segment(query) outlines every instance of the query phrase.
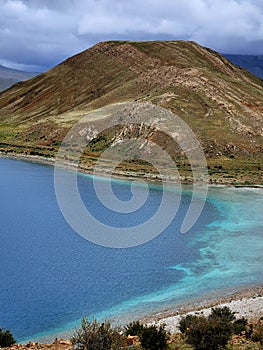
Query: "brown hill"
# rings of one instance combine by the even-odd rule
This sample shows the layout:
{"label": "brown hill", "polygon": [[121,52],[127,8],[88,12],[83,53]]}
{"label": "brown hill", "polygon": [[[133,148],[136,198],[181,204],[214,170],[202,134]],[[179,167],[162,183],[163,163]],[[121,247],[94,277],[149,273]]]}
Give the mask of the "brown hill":
{"label": "brown hill", "polygon": [[[216,52],[200,46],[193,42],[176,41],[158,42],[104,42],[68,59],[51,70],[25,82],[18,83],[0,94],[0,149],[6,152],[26,153],[53,156],[68,129],[87,112],[112,104],[126,101],[151,102],[171,110],[188,123],[196,135],[204,149],[209,163],[212,181],[233,182],[235,177],[239,182],[251,182],[262,183],[263,155],[263,81],[244,70],[232,64]],[[90,152],[89,156],[97,156],[98,152]]]}

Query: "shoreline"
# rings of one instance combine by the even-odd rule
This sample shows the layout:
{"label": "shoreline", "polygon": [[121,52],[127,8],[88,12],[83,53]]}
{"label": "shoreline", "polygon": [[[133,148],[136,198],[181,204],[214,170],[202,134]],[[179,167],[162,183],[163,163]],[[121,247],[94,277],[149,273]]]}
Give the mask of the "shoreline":
{"label": "shoreline", "polygon": [[[155,175],[151,177],[149,174],[144,176],[132,173],[118,172],[120,173],[109,174],[104,171],[95,173],[91,168],[91,170],[79,167],[74,166],[72,163],[63,163],[61,166],[62,169],[69,170],[76,170],[78,167],[78,172],[85,175],[96,176],[106,178],[112,178],[118,180],[131,181],[136,180],[144,182],[148,182],[149,184],[153,184],[158,185],[162,184],[162,180],[155,177]],[[7,153],[0,151],[0,158],[17,160],[18,161],[23,161],[45,165],[55,167],[56,159],[51,157],[49,158],[42,156],[31,155],[12,153]],[[199,181],[198,185],[206,185],[209,187],[213,187],[244,188],[250,188],[263,189],[263,184],[259,184],[255,183],[250,185],[244,184],[237,184],[235,185],[227,182],[223,183],[208,183]],[[194,183],[191,181],[183,180],[179,182],[173,179],[168,179],[168,183],[172,185],[180,184],[187,185],[191,185]]]}
{"label": "shoreline", "polygon": [[189,314],[196,315],[201,315],[208,316],[210,313],[212,308],[217,307],[221,307],[228,306],[235,314],[236,318],[241,318],[243,317],[247,319],[249,323],[255,323],[263,317],[263,285],[255,287],[249,287],[224,297],[220,297],[212,301],[202,302],[194,304],[191,306],[183,307],[176,312],[161,312],[154,316],[154,315],[142,320],[148,324],[160,325],[165,323],[168,331],[172,333],[178,333],[178,327],[181,317]]}
{"label": "shoreline", "polygon": [[[138,320],[142,323],[150,325],[154,324],[158,326],[165,323],[168,331],[172,333],[178,333],[178,327],[181,317],[190,314],[204,315],[207,316],[211,313],[211,308],[228,306],[235,314],[237,319],[243,317],[247,318],[249,323],[256,323],[263,315],[263,284],[261,283],[260,285],[241,288],[237,291],[225,290],[220,291],[221,296],[217,295],[217,292],[201,297],[197,299],[193,299],[176,304],[171,305],[167,308],[161,311],[154,312],[150,315],[143,317],[134,318],[135,321]],[[71,328],[67,328],[59,330],[54,329],[54,333],[51,329],[46,334],[37,334],[20,339],[18,343],[25,344],[30,342],[45,343],[52,343],[56,338],[69,340],[73,334],[74,330],[80,326],[81,319],[70,322],[75,324],[75,326]],[[110,323],[117,326],[125,326],[128,322],[122,324],[119,322],[114,322],[115,317],[109,319]],[[103,321],[104,319],[99,319],[99,321]]]}
{"label": "shoreline", "polygon": [[206,299],[205,295],[202,298],[190,300],[189,302],[183,302],[176,307],[178,307],[177,311],[171,311],[172,305],[170,310],[162,311],[147,317],[143,318],[143,321],[150,322],[154,320],[157,321],[172,317],[184,315],[191,312],[199,312],[205,309],[210,309],[217,306],[228,303],[228,304],[234,301],[252,299],[258,298],[262,298],[262,308],[260,309],[263,317],[263,284],[256,286],[252,286],[241,288],[237,291],[231,290],[223,290],[219,293],[223,296],[211,296],[218,292],[208,294]]}

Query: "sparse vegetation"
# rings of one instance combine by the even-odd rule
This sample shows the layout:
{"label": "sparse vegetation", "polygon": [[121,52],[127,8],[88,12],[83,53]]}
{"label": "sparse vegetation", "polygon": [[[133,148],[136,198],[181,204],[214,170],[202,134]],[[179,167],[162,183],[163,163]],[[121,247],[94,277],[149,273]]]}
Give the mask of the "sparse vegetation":
{"label": "sparse vegetation", "polygon": [[263,324],[262,320],[259,320],[257,324],[256,324],[254,328],[255,328],[253,332],[251,337],[254,342],[260,342],[260,343],[263,347]]}
{"label": "sparse vegetation", "polygon": [[227,349],[228,350],[260,350],[262,345],[263,337],[263,324],[260,319],[257,324],[249,325],[245,318],[235,319],[234,313],[227,307],[222,308],[213,308],[208,318],[201,315],[187,315],[181,318],[179,326],[180,333],[170,335],[166,330],[164,325],[159,326],[153,325],[146,325],[138,321],[134,321],[122,329],[111,326],[109,322],[100,323],[95,320],[90,321],[86,318],[83,319],[80,328],[76,330],[72,340],[75,349],[84,350],[118,350],[122,349],[141,350],[211,350]]}
{"label": "sparse vegetation", "polygon": [[233,330],[234,334],[238,335],[242,335],[242,333],[246,331],[247,323],[248,323],[247,318],[246,320],[243,316],[242,318],[238,319],[233,322]]}
{"label": "sparse vegetation", "polygon": [[139,337],[142,348],[146,350],[161,350],[166,349],[168,348],[168,344],[167,342],[169,338],[169,334],[168,333],[165,329],[165,325],[162,325],[158,327],[155,325],[149,325],[149,326],[141,324],[139,321],[135,321],[126,326],[125,329],[125,333],[128,337],[129,335],[133,336],[137,336]]}
{"label": "sparse vegetation", "polygon": [[101,323],[94,319],[91,321],[87,318],[83,318],[79,329],[76,329],[71,341],[75,348],[79,350],[117,350],[121,348],[124,344],[124,337],[122,336],[117,328],[111,326],[110,322],[106,321]]}
{"label": "sparse vegetation", "polygon": [[[188,315],[182,318],[180,322],[179,328],[181,332],[185,335],[185,339],[188,344],[192,345],[195,350],[212,350],[225,349],[228,342],[230,340],[234,330],[233,322],[235,319],[234,313],[227,307],[221,308],[213,308],[210,315],[208,317],[193,315]],[[241,324],[245,324],[243,318]],[[237,324],[234,325],[237,327]]]}
{"label": "sparse vegetation", "polygon": [[139,335],[142,331],[144,327],[144,325],[138,321],[133,321],[135,322],[132,322],[128,325],[125,328],[125,335],[127,336],[129,335],[134,336]]}
{"label": "sparse vegetation", "polygon": [[144,326],[139,336],[142,347],[146,350],[160,350],[167,349],[168,347],[167,341],[169,337],[168,334],[165,329],[165,325],[161,325],[160,327],[156,327],[155,325],[150,325],[152,326]]}
{"label": "sparse vegetation", "polygon": [[[146,325],[136,320],[123,328],[114,327],[107,321],[101,323],[94,319],[91,321],[86,318],[82,320],[80,328],[76,329],[70,343],[62,339],[61,341],[56,339],[53,344],[38,344],[29,342],[27,345],[18,345],[17,348],[23,350],[35,350],[36,348],[46,350],[53,349],[57,349],[59,344],[61,345],[60,349],[65,350],[72,350],[72,344],[75,350],[122,350],[126,349],[133,350],[193,350],[197,349],[202,350],[261,350],[263,345],[263,317],[253,324],[249,324],[245,318],[233,319],[234,315],[228,308],[215,308],[207,318],[202,315],[187,315],[181,318],[179,327],[180,333],[169,334],[165,329],[165,325],[158,326],[154,325]],[[2,331],[0,328],[0,347],[11,347],[15,341],[10,331]]]}

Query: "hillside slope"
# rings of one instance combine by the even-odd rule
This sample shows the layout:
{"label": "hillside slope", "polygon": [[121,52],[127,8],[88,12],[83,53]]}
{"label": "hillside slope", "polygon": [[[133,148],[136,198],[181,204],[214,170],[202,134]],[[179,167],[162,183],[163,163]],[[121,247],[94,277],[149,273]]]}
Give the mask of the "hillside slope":
{"label": "hillside slope", "polygon": [[[202,47],[193,42],[176,41],[158,42],[104,42],[68,59],[51,70],[25,82],[18,83],[0,94],[0,147],[2,151],[53,156],[68,129],[87,112],[112,104],[128,101],[144,102],[149,101],[172,111],[185,121],[192,129],[205,151],[209,164],[212,181],[233,182],[235,178],[240,183],[251,182],[262,183],[263,153],[263,82],[248,72],[230,63],[226,58],[211,50]],[[98,156],[97,150],[93,155],[90,150],[89,157]]]}

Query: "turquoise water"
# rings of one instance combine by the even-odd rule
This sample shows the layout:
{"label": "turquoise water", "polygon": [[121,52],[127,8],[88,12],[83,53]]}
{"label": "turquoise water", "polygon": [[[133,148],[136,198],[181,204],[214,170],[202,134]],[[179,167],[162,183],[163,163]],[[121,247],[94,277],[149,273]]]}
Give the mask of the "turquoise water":
{"label": "turquoise water", "polygon": [[[53,168],[30,163],[4,159],[0,159],[0,192],[1,196],[0,213],[1,222],[0,229],[0,327],[10,328],[19,341],[53,337],[60,332],[66,332],[79,324],[79,320],[85,315],[93,315],[98,318],[110,318],[114,322],[122,324],[134,319],[164,310],[170,309],[188,301],[226,293],[263,282],[262,262],[263,240],[263,220],[262,216],[263,202],[263,190],[210,187],[209,194],[203,213],[191,231],[186,234],[180,234],[180,227],[191,199],[189,187],[185,187],[179,210],[174,220],[158,237],[140,246],[127,249],[115,249],[98,246],[82,238],[71,229],[62,215],[56,201],[53,182]],[[87,207],[100,221],[120,227],[129,227],[142,223],[155,213],[161,201],[162,191],[157,187],[151,187],[146,203],[133,214],[113,213],[98,202],[92,183],[92,178],[87,176],[79,176],[79,190]],[[132,192],[127,182],[115,181],[113,186],[114,194],[123,200],[129,200]],[[178,189],[170,188],[171,202],[178,194]],[[142,185],[135,188],[140,196],[146,190]],[[98,179],[102,187],[104,179]]]}

